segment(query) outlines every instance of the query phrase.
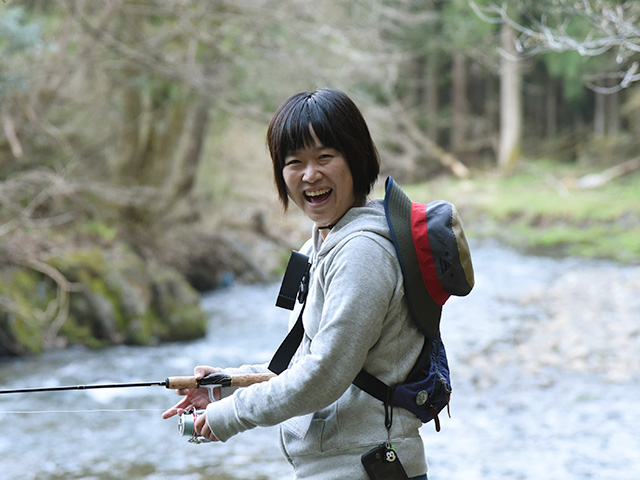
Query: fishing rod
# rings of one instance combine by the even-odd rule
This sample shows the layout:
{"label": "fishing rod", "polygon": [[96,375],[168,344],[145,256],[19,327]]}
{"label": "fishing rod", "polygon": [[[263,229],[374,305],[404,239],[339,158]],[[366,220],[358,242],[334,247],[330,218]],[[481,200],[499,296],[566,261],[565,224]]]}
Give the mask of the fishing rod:
{"label": "fishing rod", "polygon": [[[198,380],[195,376],[171,376],[162,381],[121,383],[78,385],[43,387],[34,387],[15,389],[8,389],[0,390],[0,394],[10,394],[80,390],[139,387],[163,386],[169,389],[197,388],[204,387],[208,388],[210,397],[213,402],[212,390],[216,387],[245,387],[266,381],[276,376],[272,373],[256,374],[244,374],[230,375],[222,373],[212,373]],[[197,444],[208,442],[206,438],[196,432],[195,427],[195,420],[204,412],[201,410],[187,409],[178,415],[179,420],[178,429],[181,436],[188,437],[188,442]]]}
{"label": "fishing rod", "polygon": [[230,375],[222,373],[213,373],[197,380],[195,376],[171,376],[162,381],[102,384],[78,385],[43,387],[34,387],[14,389],[8,389],[0,390],[0,394],[11,394],[78,390],[140,387],[163,386],[167,388],[176,390],[185,388],[214,387],[244,387],[265,381],[275,376],[273,373],[257,374],[246,374]]}

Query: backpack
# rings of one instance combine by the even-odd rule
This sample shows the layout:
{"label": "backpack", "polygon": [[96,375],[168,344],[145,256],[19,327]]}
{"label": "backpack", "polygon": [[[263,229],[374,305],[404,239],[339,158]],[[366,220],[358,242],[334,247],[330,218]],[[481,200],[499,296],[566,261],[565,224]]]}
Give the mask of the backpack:
{"label": "backpack", "polygon": [[[448,409],[451,391],[450,373],[445,348],[440,335],[440,323],[442,307],[450,295],[463,296],[468,294],[474,286],[473,269],[468,244],[457,212],[452,203],[437,201],[426,204],[412,202],[392,178],[388,177],[385,184],[385,214],[402,274],[405,294],[412,319],[425,338],[424,346],[415,365],[403,383],[396,386],[389,386],[365,370],[360,371],[352,383],[381,401],[385,407],[385,425],[391,427],[393,407],[405,408],[417,416],[424,423],[434,420],[436,431],[440,431],[439,414],[444,407]],[[292,310],[297,300],[304,304],[298,319],[276,352],[268,369],[278,374],[287,368],[304,335],[302,319],[308,286],[308,274],[310,265],[306,256],[294,251],[287,266],[276,305]]]}

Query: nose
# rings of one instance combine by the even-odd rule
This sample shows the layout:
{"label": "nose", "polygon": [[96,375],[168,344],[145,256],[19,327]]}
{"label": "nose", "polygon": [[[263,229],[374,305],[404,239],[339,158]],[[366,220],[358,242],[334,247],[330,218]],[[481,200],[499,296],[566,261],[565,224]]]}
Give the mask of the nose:
{"label": "nose", "polygon": [[320,167],[317,163],[313,162],[309,162],[306,166],[303,172],[302,181],[308,183],[313,183],[317,181],[322,178],[322,172]]}

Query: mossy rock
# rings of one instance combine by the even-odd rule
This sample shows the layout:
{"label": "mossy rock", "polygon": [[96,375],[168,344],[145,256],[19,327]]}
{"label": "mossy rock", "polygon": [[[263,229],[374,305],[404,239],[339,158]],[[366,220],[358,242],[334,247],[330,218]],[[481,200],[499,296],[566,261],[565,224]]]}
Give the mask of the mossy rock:
{"label": "mossy rock", "polygon": [[28,269],[12,268],[3,271],[0,277],[0,333],[1,337],[0,346],[0,355],[16,355],[41,353],[47,325],[43,314],[54,296],[44,274]]}
{"label": "mossy rock", "polygon": [[118,246],[111,249],[90,248],[75,250],[48,260],[48,264],[65,276],[71,287],[68,296],[68,311],[59,326],[51,318],[51,306],[57,297],[58,287],[52,279],[38,272],[24,268],[16,268],[0,278],[0,298],[4,299],[0,313],[0,334],[6,337],[0,348],[0,354],[31,354],[69,344],[81,344],[94,348],[120,344],[146,345],[162,341],[186,340],[204,336],[208,317],[201,307],[199,295],[179,272],[169,267],[146,261],[125,246]]}

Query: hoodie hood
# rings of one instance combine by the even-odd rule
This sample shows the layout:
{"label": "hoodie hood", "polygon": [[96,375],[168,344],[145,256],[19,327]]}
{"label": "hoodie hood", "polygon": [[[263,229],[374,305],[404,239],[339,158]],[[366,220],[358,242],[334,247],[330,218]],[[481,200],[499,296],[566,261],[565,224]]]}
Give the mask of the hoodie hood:
{"label": "hoodie hood", "polygon": [[385,214],[383,199],[376,199],[369,202],[364,206],[360,207],[354,207],[347,211],[331,230],[325,239],[323,239],[318,228],[314,224],[311,241],[312,243],[311,256],[313,259],[324,256],[328,252],[347,237],[353,234],[364,231],[377,234],[391,241],[391,237]]}

